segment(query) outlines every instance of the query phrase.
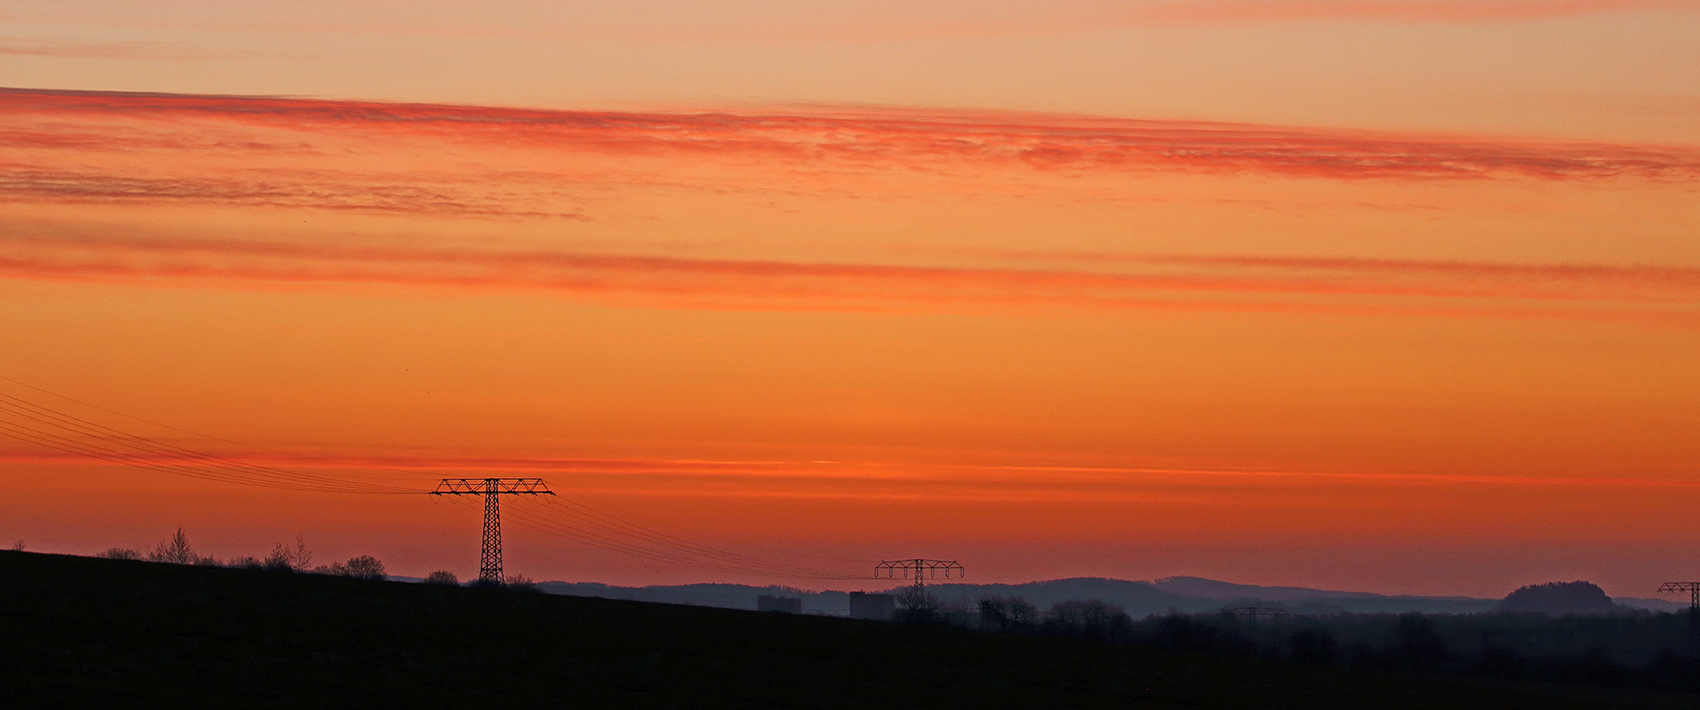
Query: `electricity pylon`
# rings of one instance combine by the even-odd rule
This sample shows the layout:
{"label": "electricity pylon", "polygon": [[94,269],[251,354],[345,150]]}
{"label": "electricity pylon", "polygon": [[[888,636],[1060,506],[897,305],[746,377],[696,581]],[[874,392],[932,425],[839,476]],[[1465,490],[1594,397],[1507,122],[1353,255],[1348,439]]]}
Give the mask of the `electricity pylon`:
{"label": "electricity pylon", "polygon": [[503,583],[501,537],[499,511],[499,495],[554,495],[541,478],[498,478],[462,479],[442,479],[431,495],[481,495],[485,497],[485,509],[479,581],[484,582]]}
{"label": "electricity pylon", "polygon": [[916,558],[903,560],[883,561],[876,566],[874,578],[879,578],[884,571],[888,578],[895,578],[898,571],[902,571],[905,578],[913,575],[915,588],[919,589],[924,588],[923,571],[936,578],[938,571],[943,570],[945,578],[949,578],[953,571],[959,576],[965,576],[965,569],[954,560],[940,560]]}
{"label": "electricity pylon", "polygon": [[1658,591],[1660,593],[1679,593],[1686,592],[1691,595],[1691,611],[1700,611],[1700,582],[1667,582],[1662,585]]}

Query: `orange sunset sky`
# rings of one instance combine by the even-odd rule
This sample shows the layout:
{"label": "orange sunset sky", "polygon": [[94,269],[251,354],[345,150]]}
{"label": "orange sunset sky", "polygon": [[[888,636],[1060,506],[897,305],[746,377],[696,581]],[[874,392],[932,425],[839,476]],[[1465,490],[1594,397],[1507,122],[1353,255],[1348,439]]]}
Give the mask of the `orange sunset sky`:
{"label": "orange sunset sky", "polygon": [[477,573],[479,508],[420,495],[443,476],[543,476],[561,499],[505,501],[507,571],[545,580],[648,584],[718,581],[869,590],[878,559],[920,556],[961,560],[972,582],[1177,575],[1382,592],[1500,596],[1522,584],[1587,578],[1616,596],[1652,596],[1659,582],[1700,575],[1700,198],[1700,0],[733,0],[419,1],[7,0],[0,16],[0,275],[0,541],[56,553],[150,546],[181,525],[203,552],[234,558],[301,536],[324,562],[373,553],[395,574]]}

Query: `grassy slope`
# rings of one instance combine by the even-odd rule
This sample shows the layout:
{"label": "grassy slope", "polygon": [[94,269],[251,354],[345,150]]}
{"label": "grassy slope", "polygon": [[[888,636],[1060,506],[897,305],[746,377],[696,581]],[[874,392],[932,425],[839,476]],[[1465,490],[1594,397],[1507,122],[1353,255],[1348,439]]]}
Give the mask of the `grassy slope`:
{"label": "grassy slope", "polygon": [[376,704],[380,706],[723,707],[867,708],[873,703],[924,701],[928,707],[1355,708],[1490,708],[1693,707],[1694,698],[1465,682],[1360,673],[870,622],[607,600],[0,551],[0,697],[45,699],[47,705],[332,707]]}

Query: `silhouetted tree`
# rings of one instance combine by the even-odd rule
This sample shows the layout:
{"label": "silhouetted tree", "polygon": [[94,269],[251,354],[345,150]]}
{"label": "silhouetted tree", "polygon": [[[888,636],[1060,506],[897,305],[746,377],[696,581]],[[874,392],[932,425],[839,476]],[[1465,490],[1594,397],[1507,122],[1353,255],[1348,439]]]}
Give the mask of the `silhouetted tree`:
{"label": "silhouetted tree", "polygon": [[159,543],[148,555],[148,561],[177,564],[196,564],[200,559],[189,543],[183,528],[179,527],[172,537]]}
{"label": "silhouetted tree", "polygon": [[282,543],[278,543],[264,561],[263,566],[267,569],[275,571],[290,571],[307,569],[312,559],[312,555],[305,545],[303,536],[298,536],[295,546],[291,548]]}
{"label": "silhouetted tree", "polygon": [[98,554],[99,558],[122,560],[139,560],[143,557],[139,551],[130,548],[116,547],[112,547],[105,551]]}
{"label": "silhouetted tree", "polygon": [[986,596],[979,599],[978,606],[981,625],[1007,633],[1019,631],[1031,625],[1038,617],[1038,610],[1023,598],[1013,597]]}
{"label": "silhouetted tree", "polygon": [[938,598],[926,592],[924,588],[913,586],[907,586],[894,592],[895,609],[892,620],[905,623],[938,623],[942,618],[943,605]]}
{"label": "silhouetted tree", "polygon": [[423,581],[431,584],[454,585],[459,585],[458,578],[453,572],[445,570],[432,571]]}
{"label": "silhouetted tree", "polygon": [[1047,633],[1076,638],[1085,638],[1117,643],[1125,642],[1131,638],[1133,629],[1132,619],[1119,607],[1095,599],[1084,601],[1065,601],[1054,604],[1048,612],[1042,626]]}
{"label": "silhouetted tree", "polygon": [[19,539],[13,545],[11,549],[14,551],[25,551],[27,548],[24,540]]}
{"label": "silhouetted tree", "polygon": [[231,559],[227,566],[236,568],[259,569],[265,567],[265,562],[259,558],[252,556],[243,556],[245,557]]}
{"label": "silhouetted tree", "polygon": [[373,556],[363,555],[349,559],[346,565],[348,576],[362,579],[381,580],[386,579],[386,572],[383,563]]}

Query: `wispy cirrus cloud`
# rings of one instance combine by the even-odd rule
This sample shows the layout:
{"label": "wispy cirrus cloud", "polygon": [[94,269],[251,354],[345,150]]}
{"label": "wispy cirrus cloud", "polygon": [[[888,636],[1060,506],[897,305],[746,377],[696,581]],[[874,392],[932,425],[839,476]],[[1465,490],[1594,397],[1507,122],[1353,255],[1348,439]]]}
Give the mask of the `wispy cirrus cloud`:
{"label": "wispy cirrus cloud", "polygon": [[1667,10],[1700,11],[1700,4],[1690,0],[1208,0],[1204,2],[1149,2],[1124,5],[1120,15],[1127,22],[1225,22],[1341,20],[1446,23],[1451,24],[1524,21],[1612,13]]}
{"label": "wispy cirrus cloud", "polygon": [[872,14],[864,4],[842,15],[797,17],[770,6],[765,14],[751,12],[735,25],[713,16],[675,18],[672,23],[632,23],[611,28],[617,37],[653,41],[716,41],[762,43],[809,41],[874,42],[971,37],[1073,36],[1121,29],[1286,23],[1343,22],[1395,24],[1470,25],[1531,22],[1603,15],[1655,12],[1700,13],[1700,3],[1693,0],[1068,0],[1036,5],[991,5],[984,3],[888,3]]}
{"label": "wispy cirrus cloud", "polygon": [[455,218],[554,218],[580,220],[590,219],[581,212],[528,209],[511,194],[478,189],[476,178],[446,180],[440,175],[413,176],[394,175],[252,174],[233,177],[137,177],[98,172],[74,172],[35,166],[0,166],[0,197],[21,201],[85,204],[177,204],[214,205],[243,208],[303,208],[391,215],[424,215]]}
{"label": "wispy cirrus cloud", "polygon": [[1505,177],[1542,180],[1592,180],[1622,178],[1692,181],[1700,177],[1700,149],[1690,146],[1635,145],[1413,134],[1199,122],[1127,120],[1062,115],[826,108],[780,113],[712,113],[564,111],[493,107],[287,98],[2,89],[0,93],[0,120],[24,123],[50,117],[67,120],[203,122],[285,129],[302,134],[392,140],[435,141],[464,146],[505,147],[605,155],[665,156],[870,169],[949,169],[953,166],[978,165],[1067,173],[1258,173],[1292,177],[1356,180],[1371,179],[1448,180]]}
{"label": "wispy cirrus cloud", "polygon": [[[1425,490],[1502,492],[1533,488],[1605,491],[1688,491],[1700,486],[1700,482],[1677,476],[1544,476],[1373,471],[1280,470],[1245,468],[1192,468],[1137,466],[1038,466],[944,465],[897,461],[871,462],[692,460],[653,458],[579,458],[463,455],[336,453],[301,455],[218,452],[220,462],[291,471],[359,472],[360,483],[428,488],[442,475],[570,474],[574,483],[563,495],[610,492],[631,495],[902,499],[1004,500],[1028,502],[1129,501],[1171,496],[1272,495],[1282,496],[1380,492],[1394,494]],[[41,465],[90,465],[87,457],[29,450],[26,445],[0,445],[0,461]],[[182,459],[141,455],[126,458],[129,465],[182,465]]]}
{"label": "wispy cirrus cloud", "polygon": [[159,61],[181,61],[227,59],[236,57],[253,56],[250,52],[201,48],[169,43],[126,41],[100,42],[83,42],[5,37],[0,37],[0,55],[47,57],[54,58]]}
{"label": "wispy cirrus cloud", "polygon": [[0,258],[0,276],[40,280],[134,283],[285,285],[379,285],[484,292],[539,292],[624,303],[728,309],[858,311],[938,311],[1018,308],[1270,312],[1496,318],[1535,318],[1641,322],[1700,327],[1700,268],[1590,266],[1252,257],[1129,256],[1124,263],[1190,267],[1128,271],[995,268],[719,259],[562,252],[411,248],[393,246],[116,236],[69,236],[13,229],[0,242],[9,246]]}
{"label": "wispy cirrus cloud", "polygon": [[[13,205],[161,205],[243,210],[309,209],[443,220],[592,219],[585,194],[601,189],[606,210],[661,205],[695,220],[700,206],[729,190],[845,201],[912,196],[919,190],[1018,194],[1035,174],[1046,177],[1047,210],[1134,186],[1135,182],[1072,183],[1076,177],[1168,174],[1257,175],[1333,182],[1513,180],[1536,185],[1633,179],[1682,191],[1700,176],[1700,148],[1385,134],[1355,131],[1011,113],[825,109],[759,114],[562,111],[361,101],[0,89],[0,134],[21,137],[0,147],[0,198]],[[510,248],[448,249],[374,233],[337,239],[214,234],[195,226],[168,233],[93,226],[60,216],[59,227],[6,224],[0,276],[61,281],[220,284],[231,286],[366,284],[487,292],[527,291],[612,302],[685,307],[794,310],[1127,309],[1610,320],[1693,326],[1697,275],[1687,268],[1245,256],[1170,256],[982,250],[970,267],[939,252],[893,264],[874,258],[808,261],[787,255],[733,259],[628,250],[556,248],[553,242],[502,242]],[[736,225],[792,206],[745,202],[718,218]],[[529,239],[556,239],[527,224]]]}

